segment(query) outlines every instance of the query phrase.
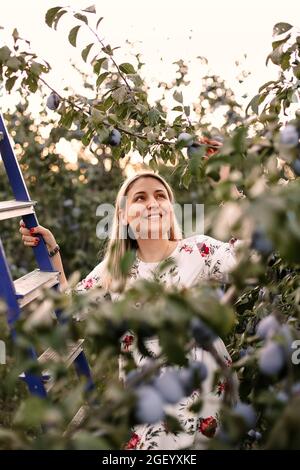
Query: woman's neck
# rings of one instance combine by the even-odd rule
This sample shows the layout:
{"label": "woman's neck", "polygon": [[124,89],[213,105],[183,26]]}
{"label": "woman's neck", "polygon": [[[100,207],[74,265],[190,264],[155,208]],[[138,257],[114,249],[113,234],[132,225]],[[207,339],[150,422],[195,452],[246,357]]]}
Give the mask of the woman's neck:
{"label": "woman's neck", "polygon": [[152,262],[157,262],[161,261],[169,256],[173,251],[177,245],[178,241],[171,241],[167,239],[137,239],[138,247],[138,253],[137,251],[138,256],[142,261],[151,263]]}

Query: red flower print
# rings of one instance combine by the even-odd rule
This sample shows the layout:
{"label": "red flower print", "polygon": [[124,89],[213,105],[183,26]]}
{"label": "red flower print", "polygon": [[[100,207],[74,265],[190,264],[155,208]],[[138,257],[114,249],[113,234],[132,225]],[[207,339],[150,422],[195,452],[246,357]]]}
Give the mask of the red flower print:
{"label": "red flower print", "polygon": [[95,279],[91,278],[87,279],[86,278],[83,282],[84,286],[85,289],[89,289],[92,288],[95,282]]}
{"label": "red flower print", "polygon": [[186,252],[191,253],[193,252],[193,248],[189,245],[188,244],[184,244],[180,249],[179,251],[181,252],[183,250]]}
{"label": "red flower print", "polygon": [[135,433],[133,433],[130,439],[124,447],[125,450],[132,450],[136,449],[141,439],[139,435]]}
{"label": "red flower print", "polygon": [[205,418],[200,418],[200,422],[199,424],[198,431],[202,433],[205,436],[210,438],[214,437],[217,427],[217,420],[212,416]]}
{"label": "red flower print", "polygon": [[216,394],[219,396],[227,389],[228,385],[227,381],[225,379],[223,382],[219,381],[217,385],[217,389]]}
{"label": "red flower print", "polygon": [[208,246],[204,243],[198,243],[197,246],[202,257],[206,257],[209,253],[210,251],[209,246]]}
{"label": "red flower print", "polygon": [[238,240],[236,238],[232,237],[229,241],[230,244],[233,245],[234,245],[234,243]]}
{"label": "red flower print", "polygon": [[122,342],[124,346],[124,350],[127,351],[128,351],[130,346],[132,345],[134,338],[134,336],[130,335],[126,335],[122,341]]}
{"label": "red flower print", "polygon": [[224,357],[226,365],[228,366],[226,367],[231,367],[232,363],[232,361],[228,356],[224,355],[223,357]]}

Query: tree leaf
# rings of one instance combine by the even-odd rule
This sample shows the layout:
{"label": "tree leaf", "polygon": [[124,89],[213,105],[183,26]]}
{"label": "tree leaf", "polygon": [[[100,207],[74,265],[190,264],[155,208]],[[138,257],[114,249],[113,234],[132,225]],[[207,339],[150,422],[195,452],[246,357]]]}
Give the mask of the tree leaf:
{"label": "tree leaf", "polygon": [[176,111],[183,112],[183,107],[181,106],[177,106],[173,108],[172,107],[172,111]]}
{"label": "tree leaf", "polygon": [[122,72],[126,74],[135,74],[135,70],[132,64],[128,63],[122,63],[119,67]]}
{"label": "tree leaf", "polygon": [[173,92],[173,97],[175,100],[176,101],[180,103],[183,103],[183,99],[182,92],[178,92],[176,89],[174,93]]}
{"label": "tree leaf", "polygon": [[184,111],[187,117],[190,116],[190,106],[184,106]]}
{"label": "tree leaf", "polygon": [[290,64],[291,53],[290,52],[286,52],[282,55],[280,63],[283,70],[287,70],[289,68]]}
{"label": "tree leaf", "polygon": [[293,72],[295,76],[299,81],[300,79],[300,65],[295,66],[297,67],[293,67]]}
{"label": "tree leaf", "polygon": [[286,43],[287,40],[290,39],[291,35],[289,34],[290,35],[286,35],[286,37],[284,39],[278,40],[273,41],[272,44],[273,50],[280,46],[281,45],[285,43]]}
{"label": "tree leaf", "polygon": [[273,36],[277,36],[278,35],[286,32],[292,28],[293,26],[288,23],[282,22],[275,24],[273,28]]}
{"label": "tree leaf", "polygon": [[61,17],[66,13],[67,13],[67,10],[61,10],[61,11],[56,14],[58,15],[56,15],[53,23],[52,24],[55,30],[57,30],[58,23]]}
{"label": "tree leaf", "polygon": [[76,26],[71,29],[68,37],[69,41],[73,47],[76,47],[76,43],[77,37],[78,32],[81,26],[79,25],[80,26]]}
{"label": "tree leaf", "polygon": [[120,87],[112,93],[112,97],[116,103],[117,102],[119,104],[123,103],[124,100],[127,92],[126,89],[126,87],[124,85]]}
{"label": "tree leaf", "polygon": [[92,43],[88,45],[82,50],[81,54],[82,58],[83,59],[85,63],[86,62],[88,55],[91,49],[94,44],[95,43]]}
{"label": "tree leaf", "polygon": [[78,13],[73,16],[78,19],[79,19],[79,20],[84,22],[84,23],[88,24],[88,20],[86,16],[79,13]]}
{"label": "tree leaf", "polygon": [[92,5],[83,10],[82,11],[89,13],[94,13],[95,15],[96,11],[95,5]]}
{"label": "tree leaf", "polygon": [[57,14],[63,7],[59,7],[61,6],[57,7],[54,7],[50,9],[46,12],[45,19],[46,24],[50,27],[52,27],[52,25],[55,19]]}
{"label": "tree leaf", "polygon": [[258,114],[258,107],[259,103],[260,95],[255,95],[250,102],[246,108],[246,114],[248,114],[249,107],[250,108],[251,108],[254,113],[257,114]]}
{"label": "tree leaf", "polygon": [[278,83],[278,81],[270,80],[272,81],[269,81],[264,84],[259,88],[259,92],[260,92],[265,88],[266,88],[272,84]]}
{"label": "tree leaf", "polygon": [[105,61],[106,63],[108,59],[105,57],[104,57],[100,59],[95,62],[93,67],[94,73],[99,74],[102,66],[103,66],[104,69],[105,67],[104,68]]}
{"label": "tree leaf", "polygon": [[33,75],[38,76],[43,72],[44,68],[45,67],[41,64],[37,62],[33,61],[30,67],[30,70]]}
{"label": "tree leaf", "polygon": [[6,80],[5,85],[6,90],[10,92],[14,85],[17,79],[17,76],[12,76]]}
{"label": "tree leaf", "polygon": [[19,34],[17,29],[15,27],[12,34],[14,41],[15,43],[19,38]]}
{"label": "tree leaf", "polygon": [[110,45],[108,45],[104,47],[103,46],[102,51],[105,53],[111,56],[113,55],[113,51]]}
{"label": "tree leaf", "polygon": [[16,58],[18,57],[10,57],[6,63],[6,64],[8,68],[14,71],[17,71],[19,68],[21,64],[21,62]]}
{"label": "tree leaf", "polygon": [[96,87],[99,88],[99,87],[105,79],[109,74],[109,72],[105,72],[101,74],[100,74],[97,79],[96,83]]}
{"label": "tree leaf", "polygon": [[0,48],[0,63],[2,63],[6,62],[9,58],[11,54],[11,53],[10,49],[6,46],[2,46],[4,47]]}
{"label": "tree leaf", "polygon": [[103,17],[100,17],[97,22],[96,24],[96,28],[97,30],[99,25],[103,19]]}

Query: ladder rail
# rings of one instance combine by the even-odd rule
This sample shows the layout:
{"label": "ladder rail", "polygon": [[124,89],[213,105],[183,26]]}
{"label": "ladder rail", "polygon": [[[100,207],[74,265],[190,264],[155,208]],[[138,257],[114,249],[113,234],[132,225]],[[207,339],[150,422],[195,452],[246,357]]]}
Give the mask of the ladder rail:
{"label": "ladder rail", "polygon": [[2,133],[2,137],[0,141],[0,151],[1,155],[6,171],[9,181],[11,187],[16,200],[26,201],[30,201],[29,193],[26,186],[25,181],[16,157],[9,138],[2,114],[0,114],[0,132]]}
{"label": "ladder rail", "polygon": [[[22,172],[11,143],[2,114],[0,112],[0,151],[2,159],[16,202],[32,202]],[[6,258],[2,242],[0,236],[0,297],[3,297],[8,306],[7,317],[13,340],[15,340],[16,336],[14,328],[14,324],[18,319],[21,314],[21,307],[18,301],[15,287]],[[36,262],[41,271],[55,272],[52,262],[42,235],[36,234],[40,241],[37,246],[32,247]],[[89,365],[83,350],[73,359],[77,375],[86,377],[86,391],[91,390],[94,386]],[[42,375],[37,375],[26,371],[23,376],[30,392],[43,398],[47,397],[47,391],[43,381]],[[28,230],[39,225],[38,219],[32,206],[32,211],[21,216]],[[64,318],[61,310],[57,309],[55,312],[58,322],[62,323],[66,321]],[[31,359],[38,361],[38,357],[33,347],[29,349],[28,354]],[[59,289],[59,282],[50,288],[57,290]],[[15,216],[20,216],[20,214],[10,214],[10,217]]]}

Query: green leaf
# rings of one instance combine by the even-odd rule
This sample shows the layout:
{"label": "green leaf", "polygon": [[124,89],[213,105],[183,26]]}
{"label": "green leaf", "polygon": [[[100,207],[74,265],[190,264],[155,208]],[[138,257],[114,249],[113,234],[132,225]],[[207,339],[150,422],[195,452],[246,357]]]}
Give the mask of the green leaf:
{"label": "green leaf", "polygon": [[177,106],[173,108],[172,107],[172,111],[176,111],[183,112],[183,107],[181,106]]}
{"label": "green leaf", "polygon": [[300,65],[295,66],[297,67],[293,67],[293,72],[295,76],[299,81],[300,79]]}
{"label": "green leaf", "polygon": [[17,29],[15,27],[12,34],[14,41],[15,43],[19,38],[19,34]]}
{"label": "green leaf", "polygon": [[269,85],[274,84],[279,82],[277,81],[272,80],[270,81],[269,81],[264,84],[259,88],[259,92],[261,92],[265,87],[266,89]]}
{"label": "green leaf", "polygon": [[97,133],[98,141],[101,143],[105,143],[109,136],[109,132],[108,128],[104,127],[100,128],[102,129],[97,129]]}
{"label": "green leaf", "polygon": [[52,24],[52,28],[53,26],[56,31],[57,29],[58,23],[60,19],[63,15],[67,13],[67,10],[60,10],[62,11],[58,12],[55,18],[53,23]]}
{"label": "green leaf", "polygon": [[286,32],[292,28],[293,26],[288,23],[282,22],[275,24],[273,28],[273,36],[276,36]]}
{"label": "green leaf", "polygon": [[6,63],[6,64],[8,68],[14,71],[17,71],[19,68],[21,64],[21,62],[15,57],[10,57]]}
{"label": "green leaf", "polygon": [[8,78],[5,83],[5,86],[6,90],[10,92],[14,85],[17,79],[17,76],[13,76],[9,78]]}
{"label": "green leaf", "polygon": [[187,117],[190,116],[190,106],[184,106],[184,111]]}
{"label": "green leaf", "polygon": [[31,77],[33,76],[29,77],[28,78],[28,87],[31,92],[34,93],[37,91],[38,87],[38,82],[36,77]]}
{"label": "green leaf", "polygon": [[58,6],[60,7],[54,7],[48,10],[45,16],[45,20],[46,24],[50,27],[52,27],[52,25],[55,19],[57,14],[63,7]]}
{"label": "green leaf", "polygon": [[273,41],[272,44],[273,50],[275,49],[281,45],[287,42],[288,38],[289,40],[291,36],[290,34],[288,35],[283,39],[279,40],[277,40]]}
{"label": "green leaf", "polygon": [[122,72],[126,74],[135,74],[135,70],[132,64],[128,63],[122,63],[119,67]]}
{"label": "green leaf", "polygon": [[88,45],[82,50],[81,54],[82,58],[83,59],[85,63],[86,62],[88,55],[91,49],[94,44],[95,43],[92,43]]}
{"label": "green leaf", "polygon": [[95,62],[93,66],[94,73],[99,74],[102,66],[103,66],[104,69],[105,67],[104,68],[105,61],[106,63],[108,59],[105,57],[104,57],[100,59]]}
{"label": "green leaf", "polygon": [[283,70],[287,70],[289,68],[290,64],[291,53],[289,52],[287,52],[282,55],[280,63]]}
{"label": "green leaf", "polygon": [[44,71],[44,66],[41,64],[37,62],[33,61],[30,67],[30,71],[33,75],[38,76]]}
{"label": "green leaf", "polygon": [[181,182],[184,187],[184,188],[188,190],[191,182],[192,176],[190,172],[188,170],[184,175],[181,180]]}
{"label": "green leaf", "polygon": [[83,136],[81,140],[83,144],[83,145],[87,146],[89,145],[92,138],[93,132],[93,130],[88,130],[84,136]]}
{"label": "green leaf", "polygon": [[2,63],[6,62],[9,58],[11,54],[11,53],[10,49],[6,46],[2,46],[4,47],[0,48],[0,63]]}
{"label": "green leaf", "polygon": [[160,114],[158,110],[155,108],[151,108],[147,115],[148,117],[150,126],[153,126],[157,124],[160,118]]}
{"label": "green leaf", "polygon": [[173,92],[173,97],[175,100],[176,101],[180,103],[183,103],[183,99],[182,92],[178,92],[176,89],[174,93]]}
{"label": "green leaf", "polygon": [[174,342],[174,332],[167,329],[163,329],[159,331],[159,340],[163,352],[171,363],[174,363],[182,366],[186,364],[186,358],[182,347],[180,346],[178,341]]}
{"label": "green leaf", "polygon": [[114,104],[113,100],[111,96],[108,96],[102,104],[102,107],[104,111],[108,111],[110,107]]}
{"label": "green leaf", "polygon": [[102,51],[105,53],[111,56],[113,55],[113,51],[110,45],[108,45],[104,47],[103,46]]}
{"label": "green leaf", "polygon": [[96,87],[99,88],[100,86],[108,75],[109,75],[109,72],[105,72],[98,76],[98,77],[96,81]]}
{"label": "green leaf", "polygon": [[249,108],[251,108],[254,113],[257,114],[258,114],[258,108],[260,96],[260,94],[256,94],[251,100],[247,106],[245,112],[248,113]]}
{"label": "green leaf", "polygon": [[95,14],[96,12],[95,5],[90,5],[92,6],[85,8],[87,9],[81,10],[88,13],[93,13]]}
{"label": "green leaf", "polygon": [[73,47],[76,47],[76,43],[77,37],[78,32],[81,26],[79,25],[80,26],[75,26],[75,27],[71,29],[68,37],[69,41]]}
{"label": "green leaf", "polygon": [[103,17],[100,17],[97,22],[96,24],[96,28],[97,30],[99,25],[103,19]]}
{"label": "green leaf", "polygon": [[123,102],[125,98],[127,93],[126,88],[124,85],[120,87],[112,93],[112,97],[116,103],[117,102],[119,104],[123,103]]}
{"label": "green leaf", "polygon": [[91,113],[91,115],[92,121],[94,125],[99,125],[97,124],[102,123],[105,117],[105,114],[99,110],[95,108],[92,108]]}
{"label": "green leaf", "polygon": [[78,13],[74,15],[74,17],[81,21],[85,22],[84,23],[88,24],[88,20],[86,16],[79,13]]}
{"label": "green leaf", "polygon": [[73,122],[74,116],[74,112],[75,111],[71,110],[61,116],[60,123],[61,125],[68,129],[70,128]]}

